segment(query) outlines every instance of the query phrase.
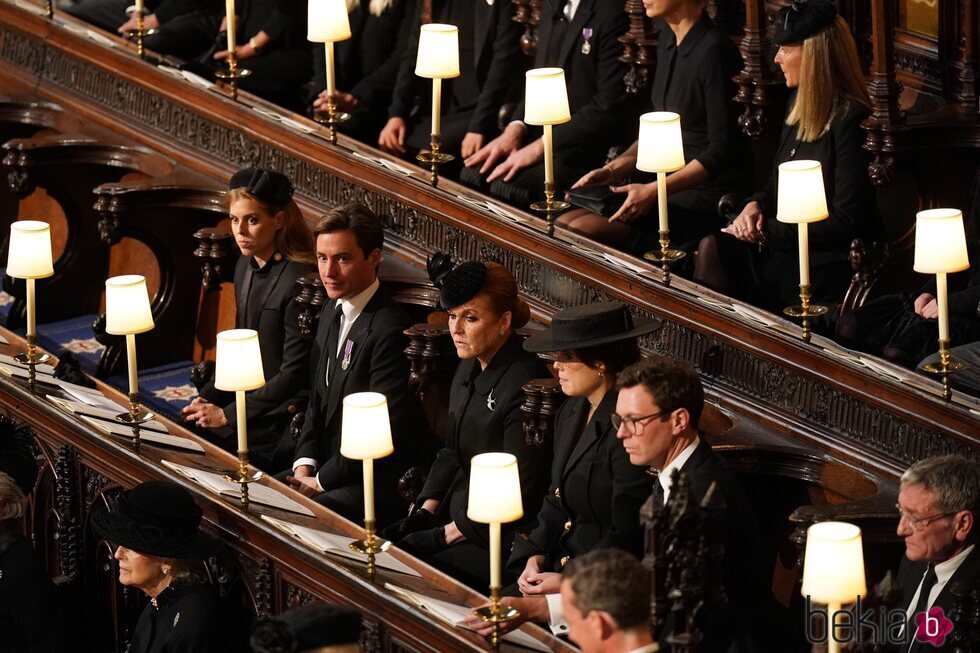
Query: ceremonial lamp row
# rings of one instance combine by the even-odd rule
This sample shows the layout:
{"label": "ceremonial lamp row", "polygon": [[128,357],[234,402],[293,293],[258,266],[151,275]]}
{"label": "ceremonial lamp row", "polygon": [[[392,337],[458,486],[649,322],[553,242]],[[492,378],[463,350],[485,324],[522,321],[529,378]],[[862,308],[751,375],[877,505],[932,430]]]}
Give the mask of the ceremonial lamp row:
{"label": "ceremonial lamp row", "polygon": [[[501,575],[501,524],[519,520],[523,513],[517,458],[507,453],[485,453],[472,457],[467,517],[477,522],[490,524],[490,574],[491,606],[474,612],[494,626],[492,641],[495,647],[499,641],[499,623],[517,617],[517,611],[502,609],[500,603]],[[373,461],[394,452],[386,397],[381,393],[364,392],[347,395],[343,400],[340,454],[363,463],[365,538],[350,543],[352,550],[367,556],[367,574],[373,579],[375,572],[375,556],[390,547],[390,543],[377,537],[375,526]],[[258,333],[250,329],[233,329],[217,333],[215,384],[216,389],[236,392],[238,469],[226,473],[226,479],[240,484],[243,509],[249,506],[248,484],[261,479],[264,473],[249,465],[245,393],[262,387],[265,383]],[[145,278],[139,275],[123,275],[106,279],[106,331],[111,335],[126,335],[130,410],[116,416],[115,420],[132,426],[132,441],[135,451],[140,448],[140,425],[154,419],[154,414],[141,410],[139,403],[135,335],[154,329],[154,323]],[[16,358],[29,368],[29,390],[36,393],[36,366],[50,359],[48,354],[38,354],[36,342],[35,280],[54,275],[49,224],[41,221],[18,221],[11,225],[7,271],[10,276],[25,279],[27,287],[27,351]]]}

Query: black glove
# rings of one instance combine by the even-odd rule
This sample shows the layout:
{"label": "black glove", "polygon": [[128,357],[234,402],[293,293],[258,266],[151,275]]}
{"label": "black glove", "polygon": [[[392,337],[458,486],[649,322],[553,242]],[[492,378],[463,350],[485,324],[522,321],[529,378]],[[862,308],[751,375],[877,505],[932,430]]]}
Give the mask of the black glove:
{"label": "black glove", "polygon": [[443,525],[437,527],[418,531],[410,534],[396,543],[399,547],[417,557],[423,557],[437,553],[445,549],[448,545],[445,539],[445,533]]}
{"label": "black glove", "polygon": [[381,534],[383,538],[396,543],[410,534],[422,530],[435,528],[438,524],[432,512],[421,508],[410,514],[406,517],[391,524],[383,530]]}

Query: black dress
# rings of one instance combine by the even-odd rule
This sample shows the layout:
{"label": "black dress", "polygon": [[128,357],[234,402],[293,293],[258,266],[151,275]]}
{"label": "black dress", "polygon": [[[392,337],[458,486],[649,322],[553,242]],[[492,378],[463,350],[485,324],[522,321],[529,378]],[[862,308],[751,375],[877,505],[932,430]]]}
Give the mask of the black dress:
{"label": "black dress", "polygon": [[643,532],[639,519],[640,508],[651,494],[652,480],[643,467],[633,466],[609,419],[615,409],[618,393],[609,391],[586,424],[590,402],[584,397],[569,398],[560,408],[555,423],[555,454],[551,475],[551,484],[537,516],[537,522],[527,538],[517,537],[507,566],[518,575],[523,571],[529,557],[540,554],[546,555],[545,569],[560,572],[568,560],[598,548],[617,547],[641,557],[643,544]]}
{"label": "black dress", "polygon": [[210,584],[175,581],[146,605],[137,622],[127,653],[215,653],[244,651],[243,628],[222,603]]}
{"label": "black dress", "polygon": [[[722,264],[729,279],[734,280],[729,294],[780,313],[784,307],[799,303],[799,256],[797,226],[776,221],[778,165],[789,160],[815,160],[821,162],[829,217],[822,221],[808,225],[811,293],[816,303],[834,303],[840,301],[852,275],[848,259],[851,241],[859,237],[868,242],[879,240],[883,233],[873,190],[867,176],[868,155],[862,149],[864,133],[860,126],[869,109],[855,101],[844,99],[839,104],[826,133],[810,143],[798,139],[796,126],[786,125],[783,129],[771,176],[766,187],[749,198],[759,202],[765,218],[764,230],[766,241],[761,253],[757,246],[744,243],[726,234],[719,234],[717,240]],[[795,100],[795,94],[790,98],[789,107]]]}
{"label": "black dress", "polygon": [[[551,442],[537,447],[527,444],[523,435],[521,406],[524,400],[523,385],[533,379],[550,377],[548,370],[536,355],[524,351],[518,338],[512,337],[496,354],[483,371],[476,359],[462,361],[454,375],[449,398],[448,433],[446,445],[439,453],[417,502],[435,498],[441,501],[435,516],[440,523],[454,522],[467,540],[425,557],[426,561],[464,582],[485,591],[489,581],[489,535],[487,525],[470,521],[467,515],[470,461],[474,455],[489,452],[504,452],[514,454],[518,460],[524,515],[520,521],[502,525],[502,551],[508,551],[515,531],[532,524],[547,488],[548,470],[551,460]],[[508,585],[513,579],[504,578],[503,585]]]}
{"label": "black dress", "polygon": [[[301,336],[298,321],[301,308],[294,299],[298,291],[297,279],[312,271],[313,265],[282,259],[272,259],[261,269],[250,256],[239,257],[235,268],[236,328],[257,330],[266,385],[247,394],[246,409],[250,453],[255,466],[273,472],[287,468],[293,459],[293,441],[289,433],[290,422],[296,412],[302,411],[309,397],[309,381],[308,362],[312,339]],[[228,438],[220,443],[232,448],[238,447],[232,435],[237,425],[235,394],[215,390],[212,377],[199,391],[202,397],[222,407],[229,425],[220,432]]]}
{"label": "black dress", "polygon": [[0,648],[6,653],[58,653],[70,649],[63,612],[52,583],[30,543],[21,533],[19,520],[0,520]]}

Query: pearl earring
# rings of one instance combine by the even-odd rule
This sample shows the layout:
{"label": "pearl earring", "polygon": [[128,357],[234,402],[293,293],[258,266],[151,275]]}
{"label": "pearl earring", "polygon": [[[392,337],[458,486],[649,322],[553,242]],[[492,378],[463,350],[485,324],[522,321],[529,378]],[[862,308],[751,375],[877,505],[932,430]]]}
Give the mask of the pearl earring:
{"label": "pearl earring", "polygon": [[170,571],[170,567],[169,566],[165,566],[162,568],[162,572],[164,576],[169,575]]}

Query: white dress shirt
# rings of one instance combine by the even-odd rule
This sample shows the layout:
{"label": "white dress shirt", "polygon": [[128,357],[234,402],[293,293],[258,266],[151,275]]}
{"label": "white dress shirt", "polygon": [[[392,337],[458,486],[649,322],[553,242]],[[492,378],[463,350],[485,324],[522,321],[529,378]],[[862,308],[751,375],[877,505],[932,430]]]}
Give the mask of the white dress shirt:
{"label": "white dress shirt", "polygon": [[700,443],[699,437],[695,436],[694,440],[675,458],[660,471],[658,478],[660,484],[664,491],[664,503],[665,505],[669,497],[672,482],[671,475],[674,469],[682,469],[697,447]]}
{"label": "white dress shirt", "polygon": [[[971,545],[952,558],[943,562],[934,565],[934,569],[936,576],[936,582],[930,592],[925,608],[927,610],[932,607],[942,590],[961,565],[974,549],[975,545]],[[913,617],[912,612],[917,605],[921,591],[924,575],[920,581],[907,609],[906,622]]]}

